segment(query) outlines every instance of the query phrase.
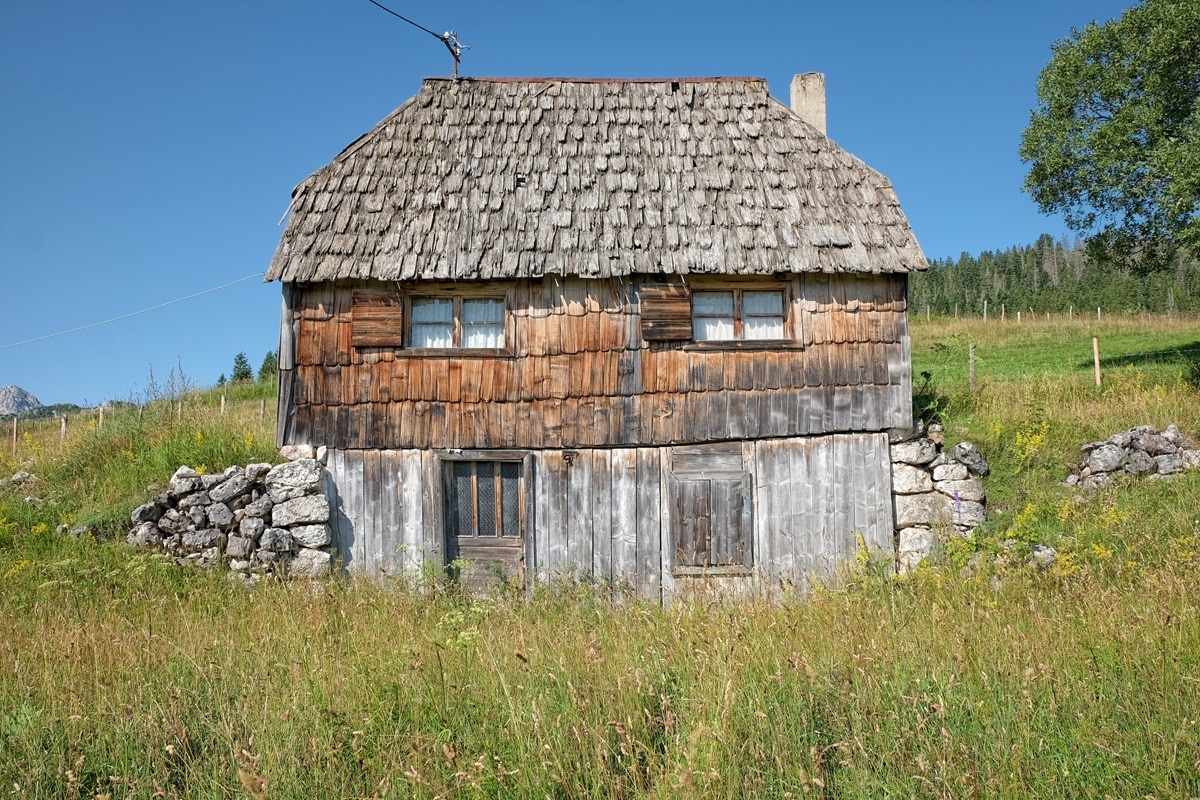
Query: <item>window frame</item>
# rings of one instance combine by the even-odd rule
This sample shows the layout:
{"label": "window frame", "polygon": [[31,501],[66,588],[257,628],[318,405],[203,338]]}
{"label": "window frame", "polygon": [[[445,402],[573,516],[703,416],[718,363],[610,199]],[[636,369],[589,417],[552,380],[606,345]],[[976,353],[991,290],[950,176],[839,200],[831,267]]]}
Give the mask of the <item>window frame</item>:
{"label": "window frame", "polygon": [[[779,351],[804,349],[799,310],[796,301],[799,289],[797,276],[788,274],[779,276],[705,276],[691,275],[682,281],[661,280],[645,281],[639,287],[642,340],[653,349],[681,349],[686,351],[731,350],[766,350]],[[694,339],[693,293],[710,292],[735,292],[736,297],[747,291],[781,292],[783,304],[783,339]],[[686,303],[686,318],[679,308]]]}
{"label": "window frame", "polygon": [[[450,488],[453,478],[453,464],[460,462],[489,462],[499,464],[515,463],[519,468],[517,494],[520,533],[519,537],[503,536],[502,512],[499,521],[501,529],[500,535],[492,537],[480,537],[476,526],[472,537],[483,547],[497,547],[505,549],[519,541],[524,567],[524,589],[528,592],[532,587],[531,577],[534,573],[533,458],[531,452],[520,450],[466,450],[455,449],[436,452],[438,481],[435,485],[433,503],[436,515],[436,531],[442,547],[442,560],[448,571],[452,566],[452,556],[457,547],[458,529],[453,525],[458,521],[457,510],[450,507],[454,497]],[[503,481],[501,474],[498,470],[496,476],[498,484]],[[493,544],[482,544],[489,539],[495,539]],[[476,472],[472,480],[478,480]]]}
{"label": "window frame", "polygon": [[[753,488],[754,484],[752,472],[747,467],[740,443],[724,443],[713,445],[681,446],[672,448],[669,465],[665,471],[664,498],[668,518],[664,533],[670,553],[670,572],[673,577],[743,577],[753,575],[755,560],[755,534]],[[740,493],[742,507],[726,520],[737,526],[725,536],[729,543],[739,547],[740,559],[720,564],[679,563],[681,555],[687,551],[680,545],[691,521],[684,513],[682,501],[689,496],[694,497],[697,490],[709,498],[704,520],[708,531],[704,552],[711,554],[713,545],[723,534],[712,528],[720,506],[729,511],[735,509],[732,503],[719,504],[714,492]]]}
{"label": "window frame", "polygon": [[[490,357],[512,355],[511,343],[514,335],[508,288],[487,284],[474,287],[465,287],[461,285],[435,285],[415,287],[404,293],[404,348],[410,355],[425,356],[448,355]],[[414,322],[413,303],[421,300],[451,300],[453,304],[451,319],[453,340],[457,343],[449,347],[424,347],[413,344],[413,328]],[[463,336],[463,303],[468,300],[496,300],[502,305],[502,318],[500,324],[503,341],[501,347],[468,347],[461,344]]]}
{"label": "window frame", "polygon": [[[774,343],[792,340],[786,336],[789,326],[789,300],[787,292],[781,287],[740,286],[736,287],[697,287],[693,288],[691,295],[692,305],[691,317],[692,327],[692,342],[697,344],[738,342],[745,343]],[[746,292],[779,295],[781,312],[779,316],[769,315],[771,319],[779,318],[785,336],[777,338],[761,338],[749,339],[745,337],[745,325],[746,317],[743,300]],[[732,294],[732,314],[734,333],[732,338],[713,338],[699,339],[695,336],[697,319],[708,319],[725,318],[724,315],[698,315],[695,309],[696,294]],[[758,318],[769,318],[764,315],[757,315]]]}

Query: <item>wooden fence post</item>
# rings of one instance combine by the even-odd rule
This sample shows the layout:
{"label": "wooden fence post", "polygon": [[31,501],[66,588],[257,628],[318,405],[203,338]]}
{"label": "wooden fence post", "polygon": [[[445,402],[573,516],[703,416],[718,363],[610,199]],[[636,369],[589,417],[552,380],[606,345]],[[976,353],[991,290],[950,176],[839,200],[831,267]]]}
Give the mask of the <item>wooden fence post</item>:
{"label": "wooden fence post", "polygon": [[988,301],[985,299],[983,302],[983,321],[986,322],[988,317]]}
{"label": "wooden fence post", "polygon": [[67,435],[67,415],[63,414],[61,418],[60,433],[60,442],[65,442]]}
{"label": "wooden fence post", "polygon": [[264,424],[265,420],[266,399],[262,398],[260,401],[260,408],[259,423],[260,427]]}
{"label": "wooden fence post", "polygon": [[98,424],[97,428],[102,429],[104,425],[105,410],[104,405],[99,406]]}
{"label": "wooden fence post", "polygon": [[1100,360],[1098,344],[1098,337],[1093,337],[1093,349],[1095,373],[1095,382],[1097,387],[1101,387],[1101,377]]}
{"label": "wooden fence post", "polygon": [[226,412],[226,394],[223,392],[221,396],[220,405],[220,416],[224,416]]}

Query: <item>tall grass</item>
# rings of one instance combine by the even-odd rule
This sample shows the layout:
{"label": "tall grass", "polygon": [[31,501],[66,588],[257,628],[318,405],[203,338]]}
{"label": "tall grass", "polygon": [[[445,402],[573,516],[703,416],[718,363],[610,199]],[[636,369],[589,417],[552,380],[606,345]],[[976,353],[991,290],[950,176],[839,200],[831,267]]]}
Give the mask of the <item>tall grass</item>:
{"label": "tall grass", "polygon": [[[1133,368],[1098,390],[1083,376],[1030,376],[984,381],[974,395],[953,379],[936,387],[949,438],[972,438],[993,462],[988,491],[998,512],[975,542],[952,540],[932,564],[901,580],[872,569],[851,569],[837,587],[740,601],[700,598],[665,609],[633,601],[614,606],[582,586],[539,587],[532,600],[463,597],[436,582],[383,584],[351,579],[315,584],[265,583],[251,591],[199,570],[179,570],[156,556],[88,539],[64,538],[10,516],[0,522],[0,788],[16,797],[312,798],[582,797],[931,797],[1200,797],[1200,632],[1194,579],[1200,566],[1200,476],[1116,486],[1081,503],[1059,483],[1078,444],[1145,421],[1200,433],[1195,390],[1178,379]],[[1061,558],[1050,569],[1028,566],[1021,548],[1034,541],[1057,547]]]}
{"label": "tall grass", "polygon": [[0,473],[6,476],[19,467],[33,471],[40,483],[24,490],[37,501],[13,504],[0,497],[0,511],[31,527],[36,524],[82,526],[107,535],[121,533],[132,508],[148,499],[156,485],[161,488],[179,466],[187,464],[203,472],[218,471],[235,464],[278,461],[273,417],[261,416],[261,400],[274,386],[269,382],[237,388],[243,397],[222,409],[220,393],[172,389],[159,391],[144,405],[122,404],[72,426],[67,438],[61,441],[57,422],[51,420],[27,432],[15,459],[7,452],[0,460]]}

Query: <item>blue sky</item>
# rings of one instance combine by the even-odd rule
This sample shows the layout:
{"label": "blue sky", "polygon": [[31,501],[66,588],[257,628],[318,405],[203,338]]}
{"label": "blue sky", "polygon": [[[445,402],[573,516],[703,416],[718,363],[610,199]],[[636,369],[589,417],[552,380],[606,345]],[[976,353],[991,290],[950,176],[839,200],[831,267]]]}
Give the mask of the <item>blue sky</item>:
{"label": "blue sky", "polygon": [[[57,3],[6,3],[0,13],[0,146],[4,164],[0,200],[0,385],[17,384],[46,404],[145,399],[151,371],[161,385],[173,369],[198,386],[212,385],[243,350],[255,368],[278,341],[280,286],[260,282],[278,240],[291,189],[418,90],[422,76],[449,75],[452,60],[441,43],[362,0],[212,0],[202,3],[67,0]],[[792,74],[814,70],[826,73],[829,136],[891,179],[925,252],[932,259],[1032,243],[1040,233],[1063,234],[1061,221],[1039,215],[1021,187],[1025,170],[1015,154],[1051,44],[1089,21],[1111,19],[1132,3],[1101,0],[1011,0],[1007,3],[771,2],[488,2],[383,2],[434,31],[454,29],[467,46],[460,73],[466,76],[572,76],[601,77],[762,76],[785,104]],[[118,321],[26,344],[17,344],[136,312],[241,280],[230,286]]]}

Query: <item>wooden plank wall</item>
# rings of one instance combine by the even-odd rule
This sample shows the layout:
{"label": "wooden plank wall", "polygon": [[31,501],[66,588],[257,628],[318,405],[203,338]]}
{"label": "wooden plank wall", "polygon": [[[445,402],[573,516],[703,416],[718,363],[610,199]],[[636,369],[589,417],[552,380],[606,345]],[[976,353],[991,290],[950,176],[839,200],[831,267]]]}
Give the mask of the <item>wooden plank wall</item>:
{"label": "wooden plank wall", "polygon": [[806,585],[811,576],[824,578],[832,576],[840,563],[853,559],[860,534],[869,550],[890,558],[893,552],[891,469],[887,434],[846,434],[798,439],[757,441],[754,446],[756,499],[756,546],[769,579],[774,583]]}
{"label": "wooden plank wall", "polygon": [[770,351],[739,349],[700,350],[680,342],[642,342],[634,282],[554,278],[517,282],[509,287],[511,357],[425,354],[412,349],[352,347],[352,293],[368,285],[363,282],[294,287],[292,311],[296,332],[288,443],[323,444],[341,449],[386,448],[533,448],[630,446],[882,430],[911,424],[911,379],[905,305],[905,277],[807,274],[791,279],[792,326],[802,347]]}
{"label": "wooden plank wall", "polygon": [[432,455],[418,451],[343,451],[329,450],[327,464],[328,476],[327,493],[332,511],[333,545],[345,570],[360,570],[375,576],[398,576],[419,571],[428,559],[440,564],[442,539],[434,522],[437,518],[428,498],[440,484],[428,476],[437,475],[438,461]]}
{"label": "wooden plank wall", "polygon": [[[840,562],[853,559],[860,534],[869,548],[889,556],[892,552],[891,468],[886,434],[841,434],[829,436],[743,442],[743,462],[752,476],[754,531],[753,577],[673,577],[669,510],[665,500],[671,448],[590,449],[534,452],[530,572],[540,581],[577,580],[611,588],[617,595],[666,600],[693,589],[788,586],[806,587],[811,579],[832,576]],[[424,562],[439,568],[444,559],[441,527],[441,462],[433,451],[330,451],[328,464],[335,545],[345,568],[382,576],[420,573]]]}

